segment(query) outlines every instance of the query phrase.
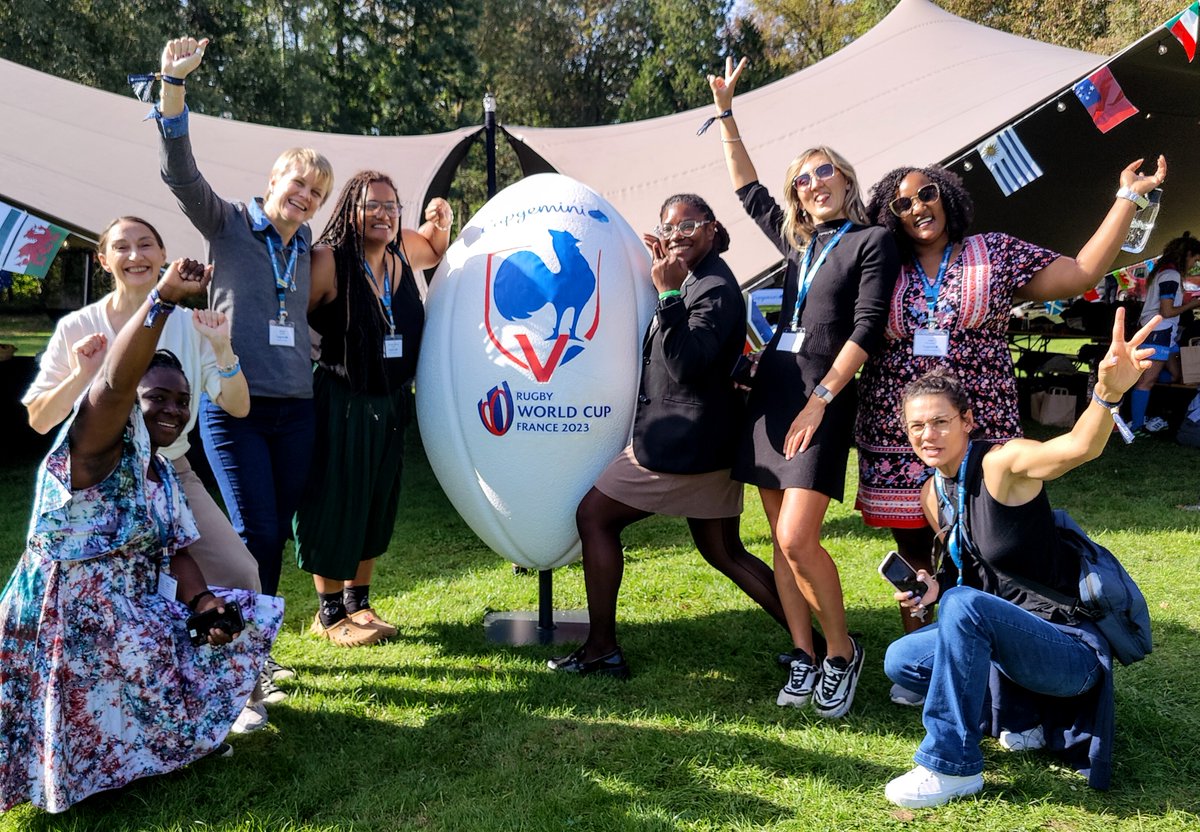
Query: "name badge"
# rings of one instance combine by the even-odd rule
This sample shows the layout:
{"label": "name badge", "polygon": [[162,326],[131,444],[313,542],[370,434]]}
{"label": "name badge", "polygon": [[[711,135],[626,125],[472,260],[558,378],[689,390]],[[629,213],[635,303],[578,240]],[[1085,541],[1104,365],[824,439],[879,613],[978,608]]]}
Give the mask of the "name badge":
{"label": "name badge", "polygon": [[383,355],[385,359],[399,358],[403,358],[403,335],[395,334],[397,335],[388,335],[384,337],[383,348]]}
{"label": "name badge", "polygon": [[160,596],[173,601],[177,600],[178,582],[175,578],[165,571],[160,571],[158,577],[158,592]]}
{"label": "name badge", "polygon": [[804,342],[806,334],[805,330],[802,328],[797,330],[790,330],[782,333],[778,346],[779,350],[797,354],[801,352],[802,346]]}
{"label": "name badge", "polygon": [[949,348],[949,331],[919,328],[914,333],[913,349],[914,355],[919,356],[944,357],[948,356]]}
{"label": "name badge", "polygon": [[295,328],[293,324],[289,322],[281,322],[277,320],[269,320],[269,344],[273,346],[288,347],[295,347]]}

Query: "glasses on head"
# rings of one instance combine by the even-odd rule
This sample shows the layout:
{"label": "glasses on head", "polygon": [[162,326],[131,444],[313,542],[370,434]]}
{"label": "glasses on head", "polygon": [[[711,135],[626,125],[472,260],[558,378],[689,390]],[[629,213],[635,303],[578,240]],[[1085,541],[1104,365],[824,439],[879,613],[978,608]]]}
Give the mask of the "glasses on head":
{"label": "glasses on head", "polygon": [[838,172],[834,164],[828,162],[818,166],[811,171],[802,173],[796,176],[792,181],[793,188],[799,189],[810,189],[816,181],[825,181],[830,179]]}
{"label": "glasses on head", "polygon": [[888,206],[890,211],[897,217],[901,217],[912,210],[915,202],[919,200],[924,205],[935,203],[940,200],[940,191],[936,183],[928,183],[917,190],[914,196],[910,197],[902,196],[891,201]]}
{"label": "glasses on head", "polygon": [[685,220],[677,224],[667,223],[661,223],[656,229],[656,235],[662,239],[666,239],[672,236],[677,232],[685,237],[689,237],[693,236],[697,229],[711,222],[710,220],[697,221],[695,220]]}
{"label": "glasses on head", "polygon": [[960,413],[950,417],[939,417],[923,422],[909,422],[905,427],[909,437],[916,439],[922,436],[926,431],[930,431],[933,435],[943,435],[947,432],[954,421],[962,416]]}
{"label": "glasses on head", "polygon": [[370,200],[365,203],[365,211],[369,214],[374,214],[383,211],[389,216],[394,217],[399,216],[401,208],[400,203],[393,201],[382,202],[374,200]]}

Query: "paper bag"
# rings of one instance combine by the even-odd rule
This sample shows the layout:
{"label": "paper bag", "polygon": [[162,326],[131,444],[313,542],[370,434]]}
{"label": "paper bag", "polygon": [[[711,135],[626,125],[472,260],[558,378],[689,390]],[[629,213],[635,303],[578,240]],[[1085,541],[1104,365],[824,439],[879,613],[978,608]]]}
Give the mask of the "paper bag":
{"label": "paper bag", "polygon": [[1052,387],[1044,391],[1038,391],[1031,394],[1031,414],[1034,421],[1048,426],[1071,427],[1075,424],[1077,400],[1076,396],[1064,387]]}
{"label": "paper bag", "polygon": [[1181,380],[1183,384],[1200,384],[1200,339],[1193,338],[1190,345],[1180,346]]}

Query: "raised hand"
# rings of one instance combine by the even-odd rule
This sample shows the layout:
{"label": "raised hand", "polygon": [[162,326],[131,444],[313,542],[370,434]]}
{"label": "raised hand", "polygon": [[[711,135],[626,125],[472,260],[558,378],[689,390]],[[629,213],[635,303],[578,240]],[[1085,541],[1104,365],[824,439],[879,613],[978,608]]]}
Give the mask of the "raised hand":
{"label": "raised hand", "polygon": [[108,345],[107,338],[103,333],[93,333],[80,339],[71,345],[70,360],[77,369],[80,377],[89,380],[93,378],[103,362]]}
{"label": "raised hand", "polygon": [[658,292],[674,290],[679,290],[687,276],[689,270],[685,262],[677,257],[675,253],[664,247],[663,242],[656,234],[643,234],[643,240],[649,249],[652,257],[651,278]]}
{"label": "raised hand", "polygon": [[1135,384],[1151,363],[1150,358],[1154,353],[1153,348],[1141,348],[1142,344],[1162,319],[1157,315],[1141,328],[1126,342],[1124,325],[1125,309],[1118,306],[1115,313],[1110,347],[1097,369],[1097,386],[1104,389],[1096,393],[1107,401],[1116,401]]}
{"label": "raised hand", "polygon": [[425,221],[433,223],[439,231],[449,231],[454,217],[452,207],[443,197],[433,197],[425,208],[424,217]]}
{"label": "raised hand", "polygon": [[177,303],[187,298],[204,294],[211,280],[213,269],[211,264],[207,266],[186,258],[180,258],[171,263],[157,285],[159,296],[162,300],[171,303]]}
{"label": "raised hand", "polygon": [[163,75],[179,78],[185,78],[200,65],[206,48],[209,43],[208,37],[200,40],[188,37],[169,40],[162,53],[161,60],[161,71]]}
{"label": "raised hand", "polygon": [[747,58],[743,57],[735,66],[731,55],[726,60],[725,76],[711,75],[707,76],[717,109],[722,112],[731,108],[732,100],[737,82],[747,62]]}
{"label": "raised hand", "polygon": [[209,309],[198,309],[192,311],[192,321],[194,330],[211,343],[216,350],[222,344],[230,343],[230,321],[225,314]]}
{"label": "raised hand", "polygon": [[1162,185],[1167,175],[1167,164],[1164,156],[1160,155],[1157,160],[1156,172],[1152,175],[1143,174],[1138,171],[1145,159],[1138,159],[1121,171],[1120,178],[1120,185],[1131,189],[1143,196]]}

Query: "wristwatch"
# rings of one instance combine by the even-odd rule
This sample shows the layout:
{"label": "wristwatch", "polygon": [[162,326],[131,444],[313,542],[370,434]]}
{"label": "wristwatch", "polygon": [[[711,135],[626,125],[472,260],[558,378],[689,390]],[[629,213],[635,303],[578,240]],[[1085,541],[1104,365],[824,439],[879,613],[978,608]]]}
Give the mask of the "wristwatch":
{"label": "wristwatch", "polygon": [[822,384],[817,384],[813,390],[812,395],[822,400],[827,404],[832,402],[834,399],[834,394]]}
{"label": "wristwatch", "polygon": [[1128,187],[1121,186],[1115,194],[1115,198],[1125,199],[1134,203],[1140,209],[1147,207],[1149,204],[1149,199]]}

